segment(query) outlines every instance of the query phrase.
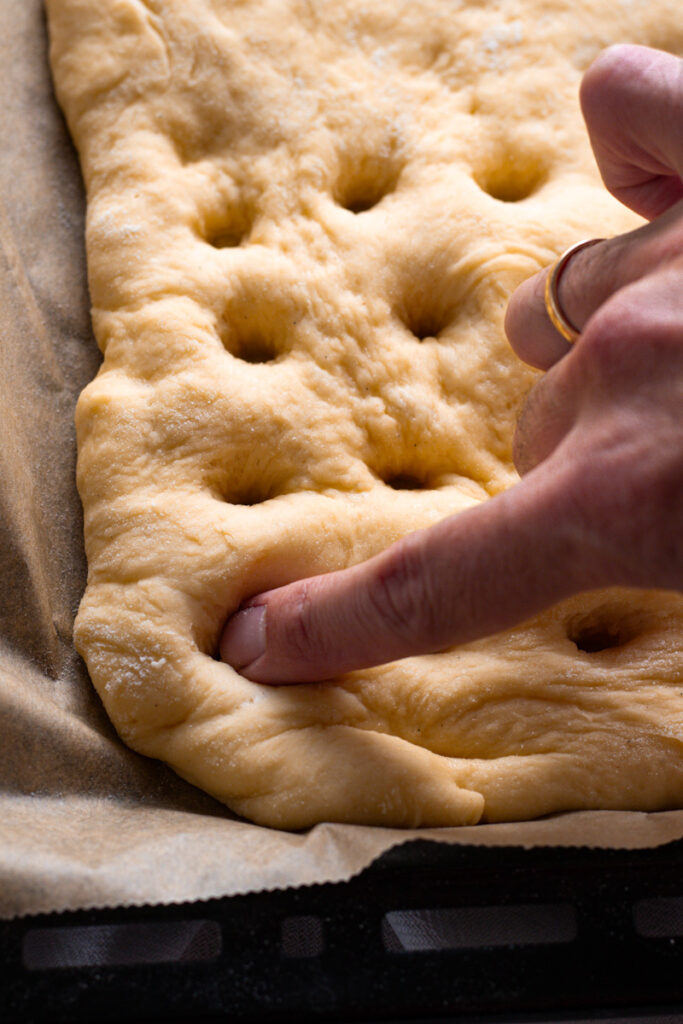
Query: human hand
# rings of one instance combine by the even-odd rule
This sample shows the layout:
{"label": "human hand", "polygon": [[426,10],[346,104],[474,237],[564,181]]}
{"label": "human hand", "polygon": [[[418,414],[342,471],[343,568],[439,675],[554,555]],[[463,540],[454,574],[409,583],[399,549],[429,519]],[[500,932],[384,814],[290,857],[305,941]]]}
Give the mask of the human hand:
{"label": "human hand", "polygon": [[510,627],[573,593],[613,584],[683,590],[683,427],[683,60],[642,47],[618,46],[605,51],[585,74],[580,95],[590,138],[606,187],[623,202],[652,221],[648,225],[575,254],[558,286],[562,309],[582,333],[578,342],[570,347],[550,324],[544,303],[545,270],[522,285],[511,299],[506,320],[508,338],[522,360],[547,371],[527,399],[515,437],[515,462],[523,478],[516,486],[481,505],[405,537],[375,557],[352,568],[300,581],[253,597],[227,622],[220,644],[221,657],[251,679],[262,682],[308,682],[411,655],[432,652]]}

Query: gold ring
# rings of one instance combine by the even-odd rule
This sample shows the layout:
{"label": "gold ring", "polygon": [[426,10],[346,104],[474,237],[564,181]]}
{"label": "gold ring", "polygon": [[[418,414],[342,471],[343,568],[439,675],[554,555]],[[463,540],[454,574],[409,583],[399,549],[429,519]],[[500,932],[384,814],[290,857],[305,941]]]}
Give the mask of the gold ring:
{"label": "gold ring", "polygon": [[560,280],[571,258],[579,251],[604,241],[604,238],[594,238],[581,241],[568,248],[558,259],[546,277],[544,293],[545,307],[549,318],[553,326],[568,343],[573,343],[580,337],[580,331],[573,325],[564,312],[560,302],[558,292]]}

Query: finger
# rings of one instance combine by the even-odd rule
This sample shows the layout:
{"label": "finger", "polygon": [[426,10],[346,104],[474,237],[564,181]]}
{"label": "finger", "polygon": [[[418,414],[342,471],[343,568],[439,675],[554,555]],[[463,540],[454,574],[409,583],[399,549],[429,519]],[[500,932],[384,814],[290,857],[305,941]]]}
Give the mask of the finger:
{"label": "finger", "polygon": [[[579,332],[583,330],[593,312],[623,284],[625,275],[620,256],[623,252],[625,235],[596,244],[576,253],[566,265],[559,282],[558,297],[564,314]],[[572,346],[560,335],[550,320],[545,303],[545,284],[552,267],[548,267],[521,284],[510,298],[505,319],[505,329],[509,342],[519,357],[530,365],[546,371],[570,351]]]}
{"label": "finger", "polygon": [[514,488],[467,512],[449,518],[427,530],[412,534],[372,559],[346,570],[301,581],[261,595],[226,623],[220,646],[221,657],[251,679],[260,682],[303,682],[331,678],[348,671],[417,654],[431,652],[501,630],[576,591],[603,584],[598,559],[585,557],[570,507],[577,492],[570,463],[546,473],[544,465]]}
{"label": "finger", "polygon": [[683,61],[674,55],[640,46],[618,45],[609,48],[600,55],[584,75],[580,92],[581,105],[596,159],[606,186],[619,201],[651,220],[683,198]]}
{"label": "finger", "polygon": [[[649,403],[654,390],[660,390],[660,406],[670,387],[680,387],[679,367],[683,352],[681,343],[683,258],[679,255],[658,269],[619,289],[605,301],[591,318],[578,343],[536,383],[527,396],[518,419],[513,446],[514,463],[520,475],[526,474],[551,455],[590,408],[588,419],[594,425],[598,415],[612,420],[618,406],[627,407],[632,415],[642,402]],[[654,224],[644,230],[653,232]],[[677,447],[680,451],[680,428]],[[656,410],[649,408],[651,418]]]}
{"label": "finger", "polygon": [[[579,332],[583,332],[594,314],[612,297],[622,289],[646,276],[678,256],[683,249],[683,202],[675,206],[655,221],[640,228],[581,250],[572,255],[561,276],[557,291],[560,305],[565,315]],[[569,352],[571,348],[551,323],[545,304],[545,282],[553,267],[545,269],[521,284],[511,297],[506,314],[505,329],[511,345],[523,360],[533,366],[546,370]]]}
{"label": "finger", "polygon": [[546,278],[553,268],[546,268],[520,284],[510,298],[505,316],[504,327],[509,343],[520,358],[528,364],[542,370],[547,370],[570,352],[571,346],[552,325],[547,312],[544,299]]}

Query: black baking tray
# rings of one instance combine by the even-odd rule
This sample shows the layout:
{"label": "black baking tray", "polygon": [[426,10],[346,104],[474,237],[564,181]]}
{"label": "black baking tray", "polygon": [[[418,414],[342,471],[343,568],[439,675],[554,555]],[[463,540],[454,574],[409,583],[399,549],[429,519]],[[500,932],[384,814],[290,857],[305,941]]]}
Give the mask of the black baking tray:
{"label": "black baking tray", "polygon": [[[310,1021],[369,1022],[598,1020],[610,1017],[683,1021],[683,841],[640,851],[543,848],[537,849],[457,847],[417,840],[394,849],[350,882],[257,893],[198,903],[43,915],[0,923],[0,1019],[3,1024],[106,1022]],[[123,955],[96,953],[92,936],[123,936]],[[170,951],[169,937],[194,934],[182,951]],[[50,952],[61,943],[61,959]],[[89,939],[83,963],[83,936]]]}

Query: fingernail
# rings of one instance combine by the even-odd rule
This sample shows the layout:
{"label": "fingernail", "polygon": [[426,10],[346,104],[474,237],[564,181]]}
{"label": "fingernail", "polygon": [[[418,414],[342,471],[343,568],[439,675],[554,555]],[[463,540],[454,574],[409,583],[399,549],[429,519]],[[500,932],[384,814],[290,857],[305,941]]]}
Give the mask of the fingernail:
{"label": "fingernail", "polygon": [[236,668],[241,668],[250,664],[265,653],[266,643],[266,605],[256,605],[237,612],[227,623],[221,639],[220,650],[222,660]]}

